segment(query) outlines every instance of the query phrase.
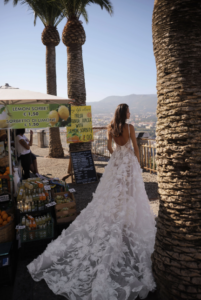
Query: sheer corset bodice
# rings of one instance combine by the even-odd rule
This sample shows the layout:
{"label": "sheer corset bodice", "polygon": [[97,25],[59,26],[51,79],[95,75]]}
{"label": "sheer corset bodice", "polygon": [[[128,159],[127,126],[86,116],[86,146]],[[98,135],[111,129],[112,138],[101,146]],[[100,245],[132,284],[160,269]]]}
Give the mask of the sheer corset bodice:
{"label": "sheer corset bodice", "polygon": [[146,194],[141,174],[140,166],[136,157],[131,147],[130,138],[124,146],[117,145],[104,172],[96,191],[93,195],[93,199],[70,226],[54,241],[50,243],[44,253],[28,265],[28,269],[35,282],[44,278],[50,289],[56,294],[59,294],[71,300],[133,300],[138,297],[145,298],[149,292],[155,288],[155,284],[152,273],[151,266],[151,254],[154,248],[155,235],[156,231],[154,216],[150,209],[149,201]]}

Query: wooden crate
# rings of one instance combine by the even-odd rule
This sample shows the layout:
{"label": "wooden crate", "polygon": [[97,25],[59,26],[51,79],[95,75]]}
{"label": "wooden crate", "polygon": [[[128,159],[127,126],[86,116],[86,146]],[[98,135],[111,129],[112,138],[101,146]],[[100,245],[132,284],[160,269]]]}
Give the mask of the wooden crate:
{"label": "wooden crate", "polygon": [[63,208],[67,208],[71,209],[76,207],[76,203],[74,200],[73,202],[65,203],[63,203],[55,205],[55,209],[56,213],[58,212]]}
{"label": "wooden crate", "polygon": [[[75,198],[73,194],[73,193],[68,192],[66,191],[67,192],[54,193],[54,197],[58,196],[56,195],[61,195],[68,194],[68,197],[72,199],[73,200],[72,202],[57,204],[55,206],[55,211],[57,224],[67,223],[71,222],[76,218],[78,214],[76,208],[76,203]],[[63,208],[69,208],[69,211],[65,211],[59,212],[60,208],[61,210]],[[76,214],[72,216],[68,216],[68,212],[70,213],[74,213]],[[66,214],[66,217],[65,217],[61,219],[58,217],[63,216]]]}
{"label": "wooden crate", "polygon": [[[68,211],[57,212],[56,215],[57,223],[67,223],[73,221],[77,216],[77,210],[73,208],[72,209],[68,209],[70,210]],[[71,213],[75,214],[72,216],[68,216],[68,214],[73,214]],[[63,216],[62,217],[62,218],[59,217]]]}

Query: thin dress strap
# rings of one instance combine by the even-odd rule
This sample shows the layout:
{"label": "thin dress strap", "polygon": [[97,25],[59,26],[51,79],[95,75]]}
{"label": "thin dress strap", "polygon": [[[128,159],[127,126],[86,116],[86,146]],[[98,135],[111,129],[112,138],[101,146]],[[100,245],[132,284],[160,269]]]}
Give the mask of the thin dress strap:
{"label": "thin dress strap", "polygon": [[129,137],[130,140],[130,127],[128,123],[128,127]]}

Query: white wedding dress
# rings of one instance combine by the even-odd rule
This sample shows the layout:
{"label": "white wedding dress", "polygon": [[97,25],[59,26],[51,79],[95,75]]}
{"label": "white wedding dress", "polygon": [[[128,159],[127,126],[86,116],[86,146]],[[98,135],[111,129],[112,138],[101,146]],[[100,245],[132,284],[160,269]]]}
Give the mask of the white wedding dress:
{"label": "white wedding dress", "polygon": [[156,285],[152,273],[152,268],[151,255],[154,249],[155,235],[156,232],[154,214],[150,209],[149,201],[146,193],[139,163],[131,148],[130,137],[128,141],[124,146],[116,145],[116,148],[111,157],[91,202],[68,228],[64,230],[60,236],[49,244],[43,254],[42,254],[27,266],[32,278],[36,281],[44,279],[51,290],[56,294],[62,295],[68,299],[73,300],[134,300],[138,296],[143,299],[147,297],[148,292],[154,290]]}

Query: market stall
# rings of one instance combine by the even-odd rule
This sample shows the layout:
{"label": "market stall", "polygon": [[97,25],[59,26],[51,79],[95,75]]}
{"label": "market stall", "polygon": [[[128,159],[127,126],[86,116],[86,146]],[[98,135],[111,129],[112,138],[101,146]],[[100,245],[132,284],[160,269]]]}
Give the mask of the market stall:
{"label": "market stall", "polygon": [[[47,178],[43,176],[39,176],[25,180],[20,179],[17,185],[13,183],[13,175],[14,167],[19,167],[16,159],[15,138],[15,130],[21,128],[27,128],[34,129],[50,127],[61,127],[70,125],[71,105],[74,101],[60,97],[34,92],[13,88],[7,84],[0,88],[0,130],[6,132],[7,130],[6,154],[2,157],[2,161],[6,161],[4,174],[0,173],[0,204],[9,203],[15,204],[10,211],[7,204],[1,207],[7,207],[0,210],[0,243],[4,243],[12,241],[15,235],[15,228],[17,229],[19,241],[21,245],[34,240],[43,240],[47,239],[51,240],[54,236],[54,211],[52,208],[57,204],[54,200],[58,193],[65,193],[65,197],[58,198],[58,202],[63,201],[70,204],[73,208],[76,200],[68,190],[68,186],[62,181],[56,178]],[[4,177],[7,179],[7,187],[2,186]],[[61,207],[60,215],[64,215],[63,211]],[[14,172],[18,173],[17,168]],[[12,133],[12,142],[11,139],[11,131]]]}

